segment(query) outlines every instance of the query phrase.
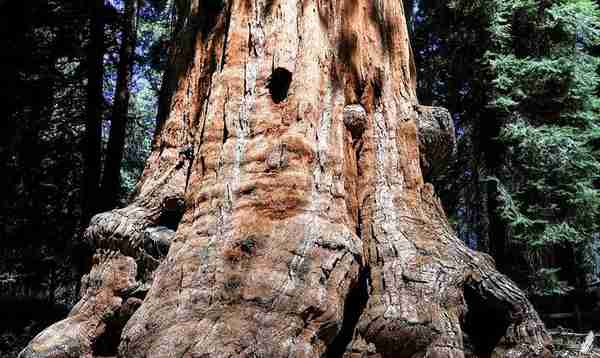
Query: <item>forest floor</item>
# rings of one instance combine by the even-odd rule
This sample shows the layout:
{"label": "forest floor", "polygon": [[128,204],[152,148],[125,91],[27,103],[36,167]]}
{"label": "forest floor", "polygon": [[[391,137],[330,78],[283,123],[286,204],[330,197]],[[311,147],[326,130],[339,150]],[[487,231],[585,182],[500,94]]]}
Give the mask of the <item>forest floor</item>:
{"label": "forest floor", "polygon": [[555,348],[555,358],[600,358],[600,333],[591,331],[587,333],[576,333],[570,330],[564,329],[560,329],[550,331]]}

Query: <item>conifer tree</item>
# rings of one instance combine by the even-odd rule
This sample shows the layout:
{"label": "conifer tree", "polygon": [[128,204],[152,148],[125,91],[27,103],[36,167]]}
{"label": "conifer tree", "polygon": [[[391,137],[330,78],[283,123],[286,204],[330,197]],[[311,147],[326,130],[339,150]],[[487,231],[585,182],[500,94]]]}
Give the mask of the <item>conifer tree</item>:
{"label": "conifer tree", "polygon": [[[537,294],[565,293],[570,286],[581,285],[589,246],[598,230],[599,205],[598,178],[600,174],[598,147],[599,100],[597,95],[599,59],[597,49],[600,32],[598,5],[590,0],[486,0],[477,2],[457,0],[444,3],[425,1],[421,10],[424,27],[416,33],[423,49],[416,56],[421,59],[423,94],[446,98],[440,102],[454,112],[462,140],[458,159],[448,180],[441,182],[442,199],[455,218],[459,231],[467,242],[474,235],[479,247],[493,255],[499,267]],[[428,68],[422,64],[431,64],[441,76],[427,76]],[[469,70],[471,77],[462,75]]]}
{"label": "conifer tree", "polygon": [[[594,144],[597,140],[600,109],[600,102],[594,94],[599,82],[597,71],[599,59],[590,55],[588,50],[600,40],[600,15],[597,5],[589,0],[563,0],[559,1],[522,1],[498,2],[494,4],[495,11],[490,13],[490,31],[493,48],[484,55],[490,76],[491,101],[487,104],[500,130],[498,141],[503,148],[502,158],[491,180],[497,181],[497,193],[499,197],[499,216],[505,223],[505,235],[514,243],[526,249],[530,271],[533,276],[533,291],[539,294],[561,293],[566,287],[558,281],[557,269],[562,267],[571,280],[570,285],[579,285],[585,258],[582,251],[598,231],[598,219],[600,212],[600,194],[597,181],[600,175],[600,165],[598,154]],[[566,249],[574,260],[558,260],[554,254],[559,249]]]}

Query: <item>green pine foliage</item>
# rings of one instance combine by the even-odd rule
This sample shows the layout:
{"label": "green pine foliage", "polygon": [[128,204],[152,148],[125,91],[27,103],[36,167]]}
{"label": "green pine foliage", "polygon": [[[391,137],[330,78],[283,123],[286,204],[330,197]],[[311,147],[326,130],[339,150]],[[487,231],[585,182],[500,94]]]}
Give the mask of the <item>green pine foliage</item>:
{"label": "green pine foliage", "polygon": [[592,0],[551,0],[503,1],[483,1],[491,4],[485,12],[489,18],[488,30],[491,45],[484,55],[490,94],[487,105],[490,113],[501,123],[500,141],[506,148],[503,166],[496,176],[502,203],[500,215],[507,221],[509,239],[526,249],[532,280],[532,291],[537,294],[556,294],[568,291],[568,285],[557,279],[561,267],[547,267],[558,262],[544,258],[551,252],[566,248],[576,259],[576,270],[568,274],[581,275],[585,270],[585,250],[598,232],[600,215],[600,154],[596,143],[600,121],[600,101],[596,94],[600,81],[597,70],[600,64],[600,59],[589,54],[589,49],[600,43],[600,10]]}
{"label": "green pine foliage", "polygon": [[121,204],[125,206],[143,171],[146,158],[150,155],[151,143],[156,123],[157,110],[163,74],[166,66],[166,59],[171,37],[173,0],[153,0],[142,3],[138,19],[138,44],[134,77],[135,82],[132,88],[132,96],[130,102],[128,127],[123,160],[121,170]]}
{"label": "green pine foliage", "polygon": [[414,23],[419,98],[422,103],[446,106],[454,115],[459,147],[458,156],[445,176],[427,179],[433,182],[461,238],[470,245],[493,255],[500,269],[536,294],[551,295],[567,293],[571,286],[582,287],[595,238],[599,237],[600,201],[600,1],[590,0],[420,0]]}

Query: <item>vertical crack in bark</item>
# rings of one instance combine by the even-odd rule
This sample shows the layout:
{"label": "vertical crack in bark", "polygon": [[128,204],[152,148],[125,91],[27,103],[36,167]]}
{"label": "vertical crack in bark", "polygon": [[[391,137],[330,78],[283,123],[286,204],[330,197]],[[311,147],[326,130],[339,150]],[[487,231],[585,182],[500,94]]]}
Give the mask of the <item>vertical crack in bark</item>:
{"label": "vertical crack in bark", "polygon": [[229,136],[229,132],[227,127],[226,116],[224,113],[223,120],[223,135],[222,144],[226,144],[225,143]]}
{"label": "vertical crack in bark", "polygon": [[359,163],[363,146],[363,144],[364,144],[362,140],[360,140],[356,143],[355,148],[355,153],[357,172],[357,177],[360,177],[362,171],[361,171]]}
{"label": "vertical crack in bark", "polygon": [[204,177],[206,170],[206,165],[204,156],[202,156],[200,157],[201,171],[201,177]]}
{"label": "vertical crack in bark", "polygon": [[[351,287],[345,299],[342,325],[340,330],[334,339],[327,347],[324,358],[343,358],[350,349],[355,336],[356,328],[369,300],[371,273],[370,266],[364,258],[358,261],[361,263],[357,282]],[[360,105],[351,105],[344,108],[344,124],[351,135],[350,140],[347,144],[353,147],[355,157],[356,175],[359,176],[360,172],[360,163],[362,156],[365,113],[364,108]],[[356,211],[355,235],[362,240],[363,234],[362,224],[363,214],[361,206],[357,206]],[[354,181],[355,188],[353,195],[357,195],[359,183]]]}
{"label": "vertical crack in bark", "polygon": [[227,105],[229,97],[229,92],[227,89],[227,93],[224,99],[223,106],[223,133],[222,144],[226,144],[225,143],[229,136],[229,131],[227,125]]}
{"label": "vertical crack in bark", "polygon": [[190,161],[187,169],[185,186],[184,190],[184,194],[188,192],[187,191],[189,184],[189,182],[191,175],[194,161],[193,157]]}
{"label": "vertical crack in bark", "polygon": [[369,296],[369,289],[370,267],[367,265],[362,266],[359,274],[358,281],[350,290],[346,298],[344,305],[344,313],[342,326],[338,334],[327,348],[324,358],[343,358],[345,352],[353,340],[355,329],[362,314],[366,306]]}
{"label": "vertical crack in bark", "polygon": [[231,19],[231,11],[233,3],[233,0],[230,0],[228,8],[225,15],[226,17],[225,21],[226,21],[225,27],[223,44],[222,51],[220,67],[220,72],[222,72],[226,63],[226,56],[228,43],[228,39],[230,27]]}

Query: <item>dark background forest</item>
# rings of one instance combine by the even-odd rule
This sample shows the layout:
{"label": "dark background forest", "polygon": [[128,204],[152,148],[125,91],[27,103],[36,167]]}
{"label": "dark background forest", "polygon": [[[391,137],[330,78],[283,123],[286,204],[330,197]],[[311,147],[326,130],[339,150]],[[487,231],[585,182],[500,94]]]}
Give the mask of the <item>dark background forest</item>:
{"label": "dark background forest", "polygon": [[[460,238],[471,247],[493,256],[498,268],[526,290],[548,326],[582,331],[600,327],[600,90],[600,0],[408,0],[405,5],[418,73],[418,93],[421,104],[447,107],[454,119],[459,146],[451,165],[425,179],[433,183]],[[0,355],[13,357],[43,327],[65,316],[77,299],[80,276],[89,268],[92,252],[82,244],[81,235],[92,215],[126,203],[142,171],[151,146],[161,95],[163,75],[173,44],[178,5],[184,0],[101,0],[25,1],[0,0],[0,119],[0,174],[2,189],[0,211]]]}

